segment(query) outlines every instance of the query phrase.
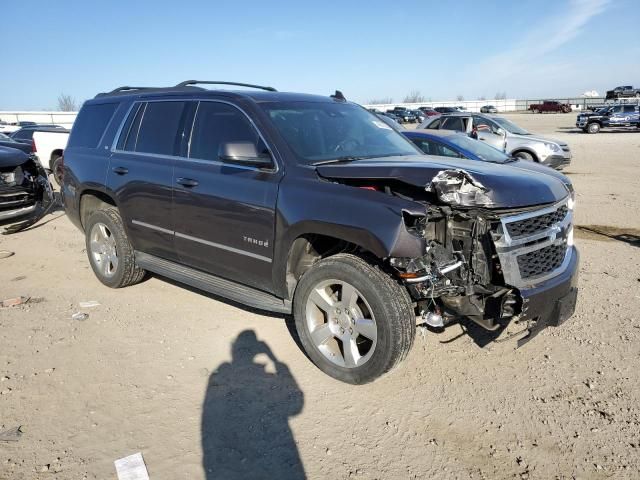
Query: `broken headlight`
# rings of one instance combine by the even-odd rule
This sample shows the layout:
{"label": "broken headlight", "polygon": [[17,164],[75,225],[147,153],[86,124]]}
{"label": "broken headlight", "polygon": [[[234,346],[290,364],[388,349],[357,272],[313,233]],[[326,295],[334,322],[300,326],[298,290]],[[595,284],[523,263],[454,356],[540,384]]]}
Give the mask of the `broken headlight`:
{"label": "broken headlight", "polygon": [[9,186],[14,186],[22,184],[24,180],[24,175],[23,171],[21,167],[17,167],[16,169],[10,172],[0,172],[0,185]]}
{"label": "broken headlight", "polygon": [[426,187],[426,191],[433,191],[442,202],[453,205],[466,206],[490,206],[493,202],[487,194],[489,190],[476,180],[469,174],[462,170],[443,170],[434,177],[430,185]]}

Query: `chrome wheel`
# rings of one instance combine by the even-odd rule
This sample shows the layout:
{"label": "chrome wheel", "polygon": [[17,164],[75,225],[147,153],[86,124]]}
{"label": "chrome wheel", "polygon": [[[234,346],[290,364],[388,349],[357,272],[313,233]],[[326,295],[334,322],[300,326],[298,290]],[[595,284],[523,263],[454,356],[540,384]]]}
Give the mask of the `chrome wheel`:
{"label": "chrome wheel", "polygon": [[361,293],[348,283],[337,280],[325,280],[310,291],[306,304],[306,324],[313,344],[328,360],[339,366],[349,368],[360,367],[370,359],[376,347],[377,335],[377,325],[372,311],[368,303]]}
{"label": "chrome wheel", "polygon": [[110,277],[114,276],[117,270],[119,262],[116,243],[114,235],[104,223],[96,223],[92,228],[90,234],[90,252],[93,260],[98,270],[106,277]]}

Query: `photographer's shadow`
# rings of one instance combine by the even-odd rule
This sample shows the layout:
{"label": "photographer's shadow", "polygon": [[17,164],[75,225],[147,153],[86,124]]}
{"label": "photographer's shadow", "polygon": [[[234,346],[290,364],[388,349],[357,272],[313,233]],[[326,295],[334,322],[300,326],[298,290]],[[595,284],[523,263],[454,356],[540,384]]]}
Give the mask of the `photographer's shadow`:
{"label": "photographer's shadow", "polygon": [[[289,418],[301,412],[304,401],[303,395],[287,366],[276,358],[267,344],[258,340],[252,329],[239,333],[232,347],[232,361],[221,365],[210,377],[204,402],[201,429],[202,437],[203,465],[206,479],[305,479],[304,469],[288,422]],[[264,357],[265,363],[259,363],[259,357]]]}

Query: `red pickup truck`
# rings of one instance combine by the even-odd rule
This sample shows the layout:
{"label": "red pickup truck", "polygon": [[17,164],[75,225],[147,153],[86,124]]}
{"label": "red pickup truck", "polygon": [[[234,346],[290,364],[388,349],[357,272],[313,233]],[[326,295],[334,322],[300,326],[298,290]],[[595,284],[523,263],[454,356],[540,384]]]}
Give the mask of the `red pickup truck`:
{"label": "red pickup truck", "polygon": [[533,104],[529,106],[529,110],[530,110],[534,113],[555,112],[568,113],[572,111],[570,104],[565,104],[555,101],[545,101],[540,104]]}

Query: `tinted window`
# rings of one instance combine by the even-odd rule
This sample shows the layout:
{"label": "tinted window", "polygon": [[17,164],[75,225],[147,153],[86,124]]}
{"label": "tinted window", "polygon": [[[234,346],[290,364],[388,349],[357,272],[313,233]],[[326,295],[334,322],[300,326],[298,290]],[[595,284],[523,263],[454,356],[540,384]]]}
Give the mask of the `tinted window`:
{"label": "tinted window", "polygon": [[151,102],[147,103],[141,122],[135,147],[135,152],[141,152],[162,155],[174,155],[183,113],[185,109],[186,102],[174,101],[167,101],[165,102]]}
{"label": "tinted window", "polygon": [[443,124],[441,128],[443,129],[459,131],[465,131],[463,120],[461,117],[448,117],[443,120]]}
{"label": "tinted window", "polygon": [[624,107],[624,111],[625,113],[634,112],[636,107],[632,105],[627,105],[625,106]]}
{"label": "tinted window", "polygon": [[21,140],[32,139],[34,131],[35,130],[22,130],[15,132],[12,136],[12,138]]}
{"label": "tinted window", "polygon": [[146,104],[139,103],[134,105],[130,112],[128,117],[121,131],[116,148],[119,150],[123,150],[134,151],[138,133],[141,118]]}
{"label": "tinted window", "polygon": [[440,129],[441,119],[436,119],[436,120],[430,123],[426,128],[429,129]]}
{"label": "tinted window", "polygon": [[96,104],[88,105],[83,107],[74,123],[71,136],[69,140],[69,146],[95,148],[100,140],[117,107],[117,103],[109,103],[107,104]]}
{"label": "tinted window", "polygon": [[411,140],[425,153],[431,155],[439,156],[456,157],[460,157],[460,155],[456,152],[450,148],[438,142],[433,141],[424,139],[419,139],[415,138]]}
{"label": "tinted window", "polygon": [[263,152],[267,149],[262,143],[256,131],[244,115],[236,108],[223,103],[213,102],[200,102],[196,114],[191,139],[189,157],[193,158],[219,161],[219,152],[221,143],[249,142],[253,143],[259,153]]}

